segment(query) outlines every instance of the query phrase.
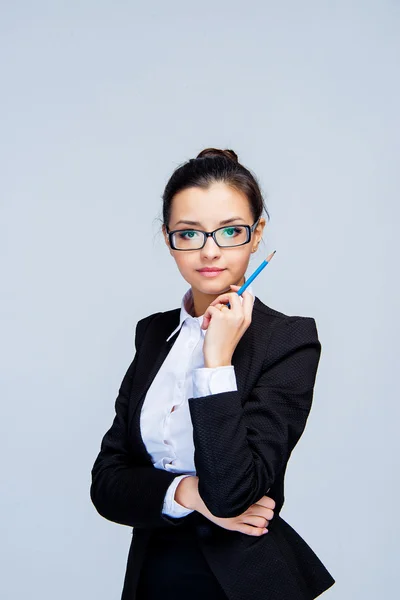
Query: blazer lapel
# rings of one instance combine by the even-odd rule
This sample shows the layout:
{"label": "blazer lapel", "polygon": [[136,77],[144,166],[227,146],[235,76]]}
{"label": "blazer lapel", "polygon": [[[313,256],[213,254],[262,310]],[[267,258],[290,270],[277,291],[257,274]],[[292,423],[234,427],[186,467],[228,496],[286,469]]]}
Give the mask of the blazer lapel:
{"label": "blazer lapel", "polygon": [[166,312],[158,320],[157,327],[153,327],[151,331],[152,335],[151,339],[143,340],[145,354],[141,358],[131,390],[128,414],[128,430],[135,447],[135,455],[139,450],[139,453],[144,460],[152,464],[151,457],[147,451],[142,438],[140,430],[140,412],[147,392],[154,379],[179,335],[179,329],[175,334],[168,342],[166,341],[171,332],[176,328],[179,323],[180,309]]}

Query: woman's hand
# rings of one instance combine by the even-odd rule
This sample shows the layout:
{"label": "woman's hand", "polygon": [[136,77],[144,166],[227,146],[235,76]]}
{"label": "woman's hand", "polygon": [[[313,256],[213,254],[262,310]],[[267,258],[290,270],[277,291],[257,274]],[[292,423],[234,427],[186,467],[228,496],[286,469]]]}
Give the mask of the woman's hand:
{"label": "woman's hand", "polygon": [[239,532],[254,536],[259,536],[268,531],[267,527],[274,515],[275,501],[270,497],[265,495],[259,500],[248,508],[245,512],[238,516],[229,518],[223,518],[214,516],[209,510],[205,504],[198,491],[198,476],[189,476],[181,480],[177,487],[175,494],[175,500],[183,506],[195,510],[217,525],[225,529]]}
{"label": "woman's hand", "polygon": [[[204,340],[203,350],[205,367],[214,367],[230,365],[233,353],[239,341],[251,323],[254,300],[253,296],[247,291],[243,292],[241,298],[236,292],[240,287],[231,284],[232,292],[222,294],[215,299],[209,306],[205,312],[203,318],[202,329],[207,330]],[[226,307],[220,310],[222,306],[229,302],[231,308]]]}
{"label": "woman's hand", "polygon": [[259,536],[267,532],[267,528],[274,515],[275,501],[265,494],[258,502],[250,506],[243,514],[238,516],[229,518],[223,518],[214,516],[207,508],[203,502],[203,506],[199,505],[197,510],[209,520],[221,527],[228,530],[237,531],[248,535]]}

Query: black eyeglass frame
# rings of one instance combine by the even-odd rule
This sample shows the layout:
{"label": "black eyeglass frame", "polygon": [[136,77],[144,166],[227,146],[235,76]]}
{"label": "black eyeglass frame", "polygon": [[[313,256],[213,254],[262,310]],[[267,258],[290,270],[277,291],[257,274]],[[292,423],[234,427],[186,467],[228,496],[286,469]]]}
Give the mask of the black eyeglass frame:
{"label": "black eyeglass frame", "polygon": [[[189,228],[170,231],[169,230],[168,226],[166,226],[166,231],[168,235],[171,248],[177,251],[191,251],[198,250],[202,249],[205,245],[208,237],[212,236],[215,242],[218,246],[222,248],[239,247],[248,243],[251,241],[251,234],[254,230],[260,221],[260,217],[253,225],[247,225],[239,224],[227,225],[220,227],[215,230],[211,232]],[[246,228],[247,234],[248,239],[244,242],[240,244],[231,245],[227,246],[225,245],[221,246],[216,239],[216,232],[222,229],[225,229],[230,227],[235,228],[233,227],[238,226]],[[172,237],[174,233],[183,232],[186,231],[195,231],[203,234],[203,245],[198,248],[192,249],[188,249],[176,248],[173,242]]]}

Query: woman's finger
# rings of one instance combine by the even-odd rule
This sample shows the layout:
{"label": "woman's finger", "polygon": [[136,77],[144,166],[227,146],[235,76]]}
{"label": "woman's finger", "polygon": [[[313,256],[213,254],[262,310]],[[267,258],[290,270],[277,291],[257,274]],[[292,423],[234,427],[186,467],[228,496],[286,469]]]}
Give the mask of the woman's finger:
{"label": "woman's finger", "polygon": [[262,528],[251,526],[252,525],[241,524],[239,529],[237,530],[248,535],[256,536],[260,536],[264,534],[265,529],[261,527]]}
{"label": "woman's finger", "polygon": [[211,318],[221,312],[218,308],[215,307],[210,305],[206,310],[203,316],[203,321],[201,325],[202,330],[203,329],[207,329]]}
{"label": "woman's finger", "polygon": [[274,512],[271,508],[267,508],[261,505],[253,505],[253,506],[249,508],[247,513],[246,514],[246,519],[248,515],[249,516],[256,516],[264,518],[268,520],[269,521],[273,519],[274,517]]}
{"label": "woman's finger", "polygon": [[276,503],[274,499],[266,495],[265,495],[257,501],[253,506],[260,505],[270,509],[274,510],[276,506]]}
{"label": "woman's finger", "polygon": [[267,527],[269,524],[269,520],[266,518],[262,516],[258,515],[246,515],[243,522],[250,525],[257,527]]}
{"label": "woman's finger", "polygon": [[241,298],[240,297],[236,292],[230,292],[228,300],[230,304],[231,308],[232,309],[237,310],[241,310],[242,302]]}
{"label": "woman's finger", "polygon": [[214,300],[210,303],[210,307],[220,302],[225,304],[228,302],[230,302],[232,297],[234,296],[239,297],[237,293],[235,292],[227,292],[220,295]]}

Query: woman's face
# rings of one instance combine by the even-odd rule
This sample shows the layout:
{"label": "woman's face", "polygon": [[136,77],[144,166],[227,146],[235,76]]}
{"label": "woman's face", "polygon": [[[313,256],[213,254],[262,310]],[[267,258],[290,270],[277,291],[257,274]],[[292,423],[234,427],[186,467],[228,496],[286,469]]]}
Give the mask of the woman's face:
{"label": "woman's face", "polygon": [[[251,253],[257,249],[265,223],[265,219],[260,218],[259,224],[253,232],[249,243],[236,247],[219,247],[210,235],[203,248],[195,250],[185,251],[174,250],[169,245],[169,240],[164,225],[162,227],[166,243],[173,257],[182,276],[193,288],[202,294],[210,294],[216,296],[229,289],[230,284],[240,285],[244,284],[244,276],[247,269]],[[198,229],[210,232],[222,226],[244,225],[253,225],[253,218],[248,200],[246,196],[222,182],[212,184],[208,189],[192,187],[178,193],[173,197],[169,226],[170,231],[178,229],[186,230]],[[205,267],[217,267],[223,269],[216,277],[206,277],[198,271]]]}

